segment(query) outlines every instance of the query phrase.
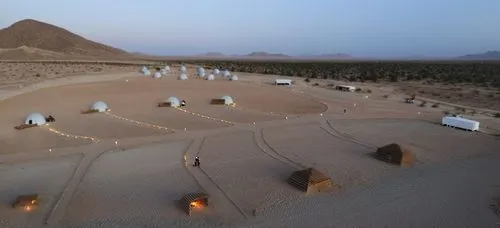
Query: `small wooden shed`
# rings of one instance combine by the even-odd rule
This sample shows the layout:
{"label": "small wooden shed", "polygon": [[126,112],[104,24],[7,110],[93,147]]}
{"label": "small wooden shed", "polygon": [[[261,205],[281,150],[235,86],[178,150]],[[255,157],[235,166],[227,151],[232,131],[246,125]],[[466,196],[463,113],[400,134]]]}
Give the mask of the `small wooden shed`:
{"label": "small wooden shed", "polygon": [[376,154],[376,158],[382,161],[402,166],[411,166],[415,164],[416,158],[412,151],[411,151],[407,148],[395,143],[392,143],[378,148]]}
{"label": "small wooden shed", "polygon": [[201,209],[208,206],[208,195],[204,193],[188,193],[180,200],[181,206],[184,211],[190,216],[194,210]]}
{"label": "small wooden shed", "polygon": [[288,178],[288,183],[304,192],[307,194],[326,191],[333,188],[333,183],[331,179],[321,172],[313,168],[309,168],[297,171],[296,171]]}

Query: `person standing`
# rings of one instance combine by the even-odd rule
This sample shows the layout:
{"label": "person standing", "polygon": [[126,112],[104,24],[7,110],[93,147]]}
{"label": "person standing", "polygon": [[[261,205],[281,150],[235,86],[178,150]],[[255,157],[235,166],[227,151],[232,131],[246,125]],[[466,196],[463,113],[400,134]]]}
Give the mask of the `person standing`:
{"label": "person standing", "polygon": [[200,162],[199,157],[195,157],[194,167],[195,165],[195,167],[199,167],[200,166]]}

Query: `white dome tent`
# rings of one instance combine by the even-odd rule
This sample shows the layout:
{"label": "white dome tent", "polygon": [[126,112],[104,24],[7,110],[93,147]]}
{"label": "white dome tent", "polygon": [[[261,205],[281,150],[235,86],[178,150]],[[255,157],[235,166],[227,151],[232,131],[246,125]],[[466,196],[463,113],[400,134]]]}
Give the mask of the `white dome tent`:
{"label": "white dome tent", "polygon": [[164,68],[164,69],[168,74],[170,72],[170,68],[167,64]]}
{"label": "white dome tent", "polygon": [[143,71],[144,76],[150,76],[151,74],[152,73],[148,70],[147,69],[144,73]]}
{"label": "white dome tent", "polygon": [[223,76],[225,77],[229,77],[230,75],[230,73],[227,69],[223,71]]}
{"label": "white dome tent", "polygon": [[161,68],[160,73],[162,76],[166,76],[168,73],[168,71],[164,69],[162,69]]}
{"label": "white dome tent", "polygon": [[163,75],[159,72],[156,72],[153,77],[154,78],[161,78],[162,76]]}
{"label": "white dome tent", "polygon": [[46,120],[44,116],[40,113],[31,113],[25,120],[25,124],[30,125],[42,125],[46,124]]}
{"label": "white dome tent", "polygon": [[226,105],[230,105],[234,103],[233,99],[229,96],[227,96],[227,95],[220,98],[224,100],[224,104]]}
{"label": "white dome tent", "polygon": [[144,65],[140,71],[142,73],[146,72],[147,70],[148,72],[148,68],[145,66]]}
{"label": "white dome tent", "polygon": [[169,103],[170,103],[170,106],[173,107],[179,107],[180,105],[180,101],[177,97],[173,96],[171,97],[170,97],[164,102]]}
{"label": "white dome tent", "polygon": [[187,69],[183,64],[180,68],[180,73],[183,74],[187,73]]}
{"label": "white dome tent", "polygon": [[102,101],[98,101],[92,104],[90,109],[98,112],[104,112],[109,111],[109,107],[108,106],[105,102]]}
{"label": "white dome tent", "polygon": [[216,76],[218,76],[220,73],[219,69],[215,68],[216,69],[213,69],[212,73]]}
{"label": "white dome tent", "polygon": [[197,70],[197,76],[203,78],[205,77],[205,69],[203,67],[199,67]]}
{"label": "white dome tent", "polygon": [[237,81],[238,80],[238,76],[236,75],[231,75],[229,79],[231,81]]}
{"label": "white dome tent", "polygon": [[215,78],[213,74],[208,75],[205,79],[208,80],[215,80]]}
{"label": "white dome tent", "polygon": [[180,74],[178,79],[181,80],[187,80],[188,78],[186,74],[182,73],[183,74]]}

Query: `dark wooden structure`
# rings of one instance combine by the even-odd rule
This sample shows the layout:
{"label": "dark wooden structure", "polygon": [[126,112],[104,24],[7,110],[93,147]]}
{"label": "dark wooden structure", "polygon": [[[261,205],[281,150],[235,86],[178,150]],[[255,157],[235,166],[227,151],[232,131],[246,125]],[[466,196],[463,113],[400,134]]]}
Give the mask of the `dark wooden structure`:
{"label": "dark wooden structure", "polygon": [[308,168],[306,169],[297,171],[292,174],[288,179],[288,183],[302,191],[307,194],[326,191],[333,188],[333,183],[331,179],[321,172],[313,168]]}
{"label": "dark wooden structure", "polygon": [[216,105],[224,105],[225,103],[225,99],[212,99],[211,102],[211,104]]}
{"label": "dark wooden structure", "polygon": [[30,195],[24,195],[18,196],[14,202],[12,204],[12,208],[22,208],[26,210],[30,210],[37,205],[38,205],[40,199],[38,194],[32,194]]}
{"label": "dark wooden structure", "polygon": [[394,143],[381,147],[376,150],[376,158],[382,161],[402,166],[413,166],[416,160],[416,158],[414,154],[408,149],[398,144]]}
{"label": "dark wooden structure", "polygon": [[34,124],[23,124],[13,127],[18,130],[22,130],[28,128],[35,127],[38,125]]}
{"label": "dark wooden structure", "polygon": [[190,216],[195,209],[203,208],[208,206],[208,197],[209,196],[204,193],[188,193],[180,200],[180,204],[183,210]]}
{"label": "dark wooden structure", "polygon": [[92,109],[88,109],[83,111],[80,113],[85,114],[98,113],[99,111],[100,110]]}
{"label": "dark wooden structure", "polygon": [[171,102],[159,102],[158,105],[158,107],[171,107]]}

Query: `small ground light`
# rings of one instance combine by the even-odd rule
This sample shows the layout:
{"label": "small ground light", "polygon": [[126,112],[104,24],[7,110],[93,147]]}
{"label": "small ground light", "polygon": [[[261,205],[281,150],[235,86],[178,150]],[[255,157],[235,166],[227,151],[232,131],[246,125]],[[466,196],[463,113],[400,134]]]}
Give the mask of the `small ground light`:
{"label": "small ground light", "polygon": [[354,103],[354,107],[356,107],[356,103]]}
{"label": "small ground light", "polygon": [[254,125],[257,123],[253,122],[253,126]]}
{"label": "small ground light", "polygon": [[320,113],[320,116],[323,116],[323,113]]}
{"label": "small ground light", "polygon": [[49,153],[53,152],[52,151],[52,149],[49,149]]}
{"label": "small ground light", "polygon": [[128,78],[127,80],[124,81],[128,82]]}
{"label": "small ground light", "polygon": [[288,116],[285,116],[285,119],[288,119]]}
{"label": "small ground light", "polygon": [[188,128],[184,128],[184,131],[188,130],[186,129]]}
{"label": "small ground light", "polygon": [[115,141],[115,145],[118,145],[118,141],[116,139]]}

